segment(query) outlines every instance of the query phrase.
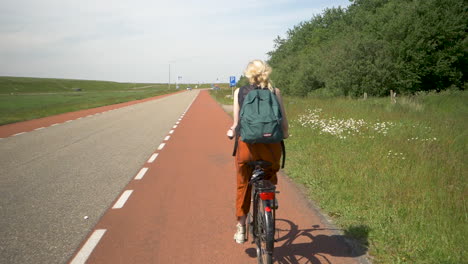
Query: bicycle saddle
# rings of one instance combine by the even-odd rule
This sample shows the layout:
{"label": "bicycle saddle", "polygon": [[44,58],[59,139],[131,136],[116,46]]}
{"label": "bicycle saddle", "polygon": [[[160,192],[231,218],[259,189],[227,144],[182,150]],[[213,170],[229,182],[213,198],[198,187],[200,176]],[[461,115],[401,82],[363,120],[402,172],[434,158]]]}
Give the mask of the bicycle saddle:
{"label": "bicycle saddle", "polygon": [[250,167],[255,168],[258,166],[262,168],[272,167],[272,163],[267,161],[262,160],[258,160],[256,161],[252,161],[247,163]]}

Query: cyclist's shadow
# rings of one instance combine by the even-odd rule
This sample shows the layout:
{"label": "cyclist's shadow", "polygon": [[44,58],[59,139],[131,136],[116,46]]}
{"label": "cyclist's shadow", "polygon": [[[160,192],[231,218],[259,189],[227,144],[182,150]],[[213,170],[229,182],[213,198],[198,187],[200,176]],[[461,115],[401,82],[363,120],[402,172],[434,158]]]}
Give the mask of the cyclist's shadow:
{"label": "cyclist's shadow", "polygon": [[[326,263],[331,263],[327,256],[346,257],[357,257],[366,254],[368,245],[367,238],[369,230],[368,226],[354,226],[345,231],[345,235],[347,232],[354,233],[358,233],[360,238],[360,243],[351,240],[343,235],[331,234],[333,235],[313,234],[317,231],[324,230],[334,231],[328,228],[321,228],[318,224],[309,229],[299,229],[297,225],[290,220],[282,219],[276,219],[276,240],[274,252],[274,263],[292,264],[307,263],[317,264]],[[251,257],[256,257],[256,252],[255,248],[250,248],[245,251]]]}

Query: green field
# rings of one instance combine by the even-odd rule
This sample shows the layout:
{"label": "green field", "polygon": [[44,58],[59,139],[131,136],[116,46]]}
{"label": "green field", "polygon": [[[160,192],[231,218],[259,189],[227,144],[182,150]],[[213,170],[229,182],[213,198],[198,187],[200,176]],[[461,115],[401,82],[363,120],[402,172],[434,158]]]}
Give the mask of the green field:
{"label": "green field", "polygon": [[[136,100],[169,93],[176,92],[175,85],[171,83],[171,89],[169,89],[168,84],[135,83],[123,83],[104,81],[74,80],[66,79],[31,78],[14,77],[0,77],[0,125],[38,118],[67,112]],[[190,84],[181,84],[179,88],[184,89]],[[201,87],[209,87],[209,85],[205,85]]]}
{"label": "green field", "polygon": [[[430,93],[398,98],[396,103],[391,103],[389,98],[369,98],[365,100],[342,98],[284,97],[290,125],[291,136],[286,142],[287,152],[286,173],[297,182],[305,186],[310,197],[344,230],[345,234],[361,241],[369,250],[369,254],[375,257],[373,263],[466,263],[467,256],[468,216],[466,196],[468,192],[467,186],[468,114],[468,93],[461,91],[449,91],[441,93]],[[230,90],[224,90],[224,94],[229,94]],[[218,93],[218,98],[224,97]]]}

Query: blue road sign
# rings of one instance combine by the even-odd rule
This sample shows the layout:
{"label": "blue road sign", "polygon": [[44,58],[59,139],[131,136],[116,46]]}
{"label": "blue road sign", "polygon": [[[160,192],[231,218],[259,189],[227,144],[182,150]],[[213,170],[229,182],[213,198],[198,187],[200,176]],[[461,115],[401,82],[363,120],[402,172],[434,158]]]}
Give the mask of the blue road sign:
{"label": "blue road sign", "polygon": [[236,80],[235,76],[230,76],[230,86],[233,87],[236,85]]}

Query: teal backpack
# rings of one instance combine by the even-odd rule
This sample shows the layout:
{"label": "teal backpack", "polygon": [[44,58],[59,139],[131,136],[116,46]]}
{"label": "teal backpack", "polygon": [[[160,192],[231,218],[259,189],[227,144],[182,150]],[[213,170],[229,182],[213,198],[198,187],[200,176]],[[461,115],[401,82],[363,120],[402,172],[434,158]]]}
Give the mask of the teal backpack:
{"label": "teal backpack", "polygon": [[241,106],[239,116],[239,124],[236,130],[237,137],[235,143],[233,156],[236,152],[238,136],[240,136],[242,141],[250,144],[261,143],[282,143],[283,159],[282,167],[284,168],[285,158],[284,135],[282,129],[282,117],[281,108],[276,96],[276,94],[268,89],[260,89],[252,87],[241,87],[239,91],[239,103]]}

